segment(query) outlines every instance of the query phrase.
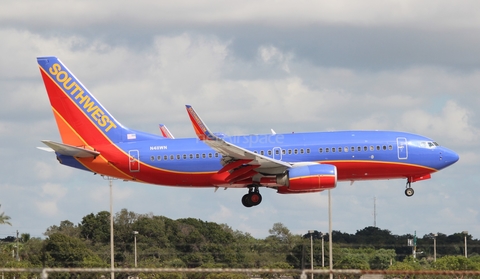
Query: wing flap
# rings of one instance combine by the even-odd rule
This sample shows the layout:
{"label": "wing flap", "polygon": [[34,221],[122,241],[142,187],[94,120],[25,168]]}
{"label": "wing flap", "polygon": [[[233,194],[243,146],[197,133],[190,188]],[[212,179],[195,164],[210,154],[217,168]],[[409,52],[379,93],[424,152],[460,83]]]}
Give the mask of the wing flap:
{"label": "wing flap", "polygon": [[75,157],[82,158],[95,157],[101,154],[99,152],[81,147],[78,147],[61,143],[56,142],[48,140],[42,140],[42,144],[43,143],[52,149],[57,153],[62,155]]}

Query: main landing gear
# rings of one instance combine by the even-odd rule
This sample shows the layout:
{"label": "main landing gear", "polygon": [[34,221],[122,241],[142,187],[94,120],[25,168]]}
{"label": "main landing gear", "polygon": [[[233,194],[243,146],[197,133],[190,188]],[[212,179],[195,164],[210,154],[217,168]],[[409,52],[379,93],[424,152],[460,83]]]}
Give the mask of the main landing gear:
{"label": "main landing gear", "polygon": [[245,207],[249,207],[256,206],[260,204],[262,200],[262,197],[260,193],[259,194],[258,186],[253,186],[249,187],[249,192],[242,197],[242,203]]}
{"label": "main landing gear", "polygon": [[414,192],[413,188],[411,188],[411,183],[409,179],[406,184],[406,187],[405,194],[408,198],[409,197],[413,196]]}

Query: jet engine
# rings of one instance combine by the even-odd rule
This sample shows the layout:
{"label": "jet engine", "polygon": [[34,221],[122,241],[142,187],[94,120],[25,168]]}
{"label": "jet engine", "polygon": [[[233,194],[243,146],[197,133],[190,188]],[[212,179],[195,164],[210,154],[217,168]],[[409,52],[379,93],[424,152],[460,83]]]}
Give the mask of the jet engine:
{"label": "jet engine", "polygon": [[277,188],[279,193],[285,194],[302,193],[317,192],[335,188],[337,183],[337,170],[334,165],[324,164],[316,164],[291,168],[284,174],[277,176],[277,184],[282,186]]}

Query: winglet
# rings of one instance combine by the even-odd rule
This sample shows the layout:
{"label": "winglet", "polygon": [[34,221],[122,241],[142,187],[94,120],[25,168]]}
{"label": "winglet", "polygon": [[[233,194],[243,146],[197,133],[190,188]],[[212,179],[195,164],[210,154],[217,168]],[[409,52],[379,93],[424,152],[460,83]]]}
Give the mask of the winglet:
{"label": "winglet", "polygon": [[217,140],[218,138],[211,132],[198,115],[195,111],[192,106],[186,104],[186,108],[191,121],[196,134],[197,134],[198,138],[203,141],[206,140]]}
{"label": "winglet", "polygon": [[174,137],[171,133],[166,126],[167,125],[161,124],[159,124],[159,128],[161,132],[163,137],[171,139],[174,139]]}

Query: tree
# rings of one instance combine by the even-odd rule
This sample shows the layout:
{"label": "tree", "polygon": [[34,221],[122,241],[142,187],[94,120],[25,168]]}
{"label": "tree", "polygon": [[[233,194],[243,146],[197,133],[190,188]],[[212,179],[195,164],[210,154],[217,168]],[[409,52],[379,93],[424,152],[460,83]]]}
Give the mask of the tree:
{"label": "tree", "polygon": [[101,211],[95,215],[92,213],[84,217],[83,217],[82,221],[79,225],[80,231],[80,236],[85,239],[92,241],[93,244],[98,243],[108,243],[110,239],[110,213],[106,211]]}
{"label": "tree", "polygon": [[[0,214],[0,225],[5,224],[10,225],[11,227],[11,223],[7,221],[11,219],[9,216],[5,215],[5,213],[3,212],[1,213]],[[1,204],[0,206],[1,208]]]}
{"label": "tree", "polygon": [[49,236],[53,234],[59,233],[72,237],[78,237],[80,232],[79,227],[74,225],[73,223],[68,220],[63,220],[65,221],[61,221],[59,226],[54,225],[49,227],[45,233],[43,233],[47,236]]}

